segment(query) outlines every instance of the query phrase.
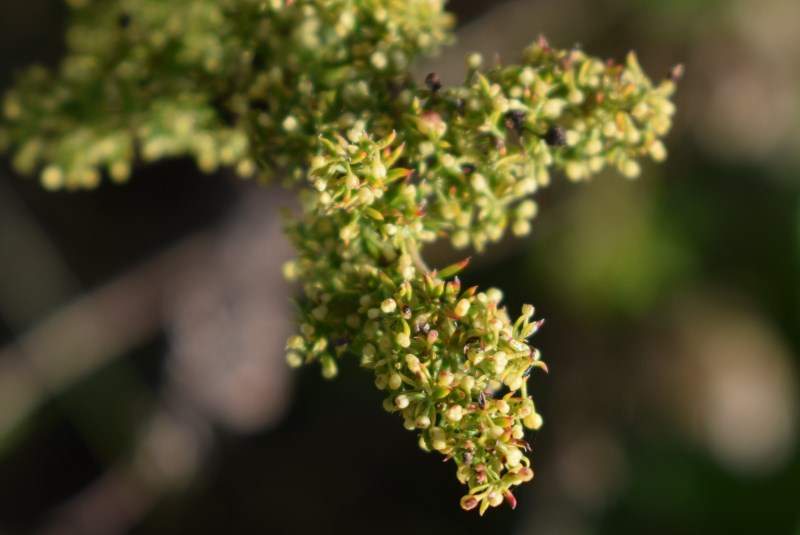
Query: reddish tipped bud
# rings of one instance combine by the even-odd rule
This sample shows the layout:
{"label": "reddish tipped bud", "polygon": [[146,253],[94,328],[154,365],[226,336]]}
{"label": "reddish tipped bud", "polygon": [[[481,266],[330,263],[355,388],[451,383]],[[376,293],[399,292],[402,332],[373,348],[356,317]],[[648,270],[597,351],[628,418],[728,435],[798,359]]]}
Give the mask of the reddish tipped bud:
{"label": "reddish tipped bud", "polygon": [[516,498],[510,490],[504,490],[503,494],[505,498],[508,502],[512,509],[515,509],[517,504]]}
{"label": "reddish tipped bud", "polygon": [[522,482],[527,482],[533,479],[534,475],[534,471],[528,467],[524,467],[519,470],[517,474]]}
{"label": "reddish tipped bud", "polygon": [[451,277],[462,271],[469,264],[471,257],[468,258],[450,265],[442,269],[438,274],[440,278],[446,279]]}
{"label": "reddish tipped bud", "polygon": [[474,496],[470,495],[465,495],[467,496],[462,497],[461,502],[460,501],[461,507],[465,510],[471,510],[475,508],[479,504],[479,500]]}

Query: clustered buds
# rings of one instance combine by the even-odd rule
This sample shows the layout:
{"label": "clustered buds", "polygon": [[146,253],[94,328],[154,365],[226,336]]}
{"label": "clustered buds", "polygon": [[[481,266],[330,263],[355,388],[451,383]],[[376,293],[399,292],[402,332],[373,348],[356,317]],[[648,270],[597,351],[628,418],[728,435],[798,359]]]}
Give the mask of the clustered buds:
{"label": "clustered buds", "polygon": [[[490,242],[498,241],[509,227],[516,236],[527,234],[536,208],[531,209],[529,197],[540,188],[548,185],[554,168],[571,180],[585,180],[610,165],[631,179],[640,173],[639,158],[646,156],[660,162],[667,154],[661,139],[669,129],[674,108],[669,99],[676,85],[670,77],[655,87],[643,73],[632,53],[623,66],[593,58],[578,50],[557,50],[541,39],[524,51],[521,65],[497,66],[484,73],[480,71],[480,60],[470,56],[468,77],[461,86],[437,88],[436,92],[414,91],[405,92],[404,121],[399,125],[383,119],[377,124],[391,124],[406,147],[407,160],[415,162],[414,171],[430,188],[436,203],[428,204],[429,219],[437,219],[431,227],[441,234],[447,234],[455,248],[471,246],[480,251]],[[425,82],[431,88],[431,75]]]}
{"label": "clustered buds", "polygon": [[526,380],[533,368],[546,369],[537,351],[526,342],[542,324],[533,320],[534,308],[528,305],[514,322],[500,305],[502,294],[496,288],[482,293],[475,287],[463,288],[456,274],[468,264],[463,261],[436,273],[420,263],[418,244],[435,239],[420,208],[424,200],[422,184],[412,184],[410,170],[393,165],[402,159],[402,146],[394,147],[395,135],[376,141],[363,134],[353,139],[319,140],[325,152],[314,160],[308,178],[313,187],[305,193],[303,218],[289,224],[289,234],[300,255],[286,266],[286,275],[303,280],[307,299],[302,305],[301,333],[287,343],[291,365],[319,361],[325,376],[335,375],[337,358],[345,353],[360,357],[362,366],[375,372],[375,386],[387,394],[383,407],[402,416],[405,428],[419,432],[421,448],[437,451],[455,463],[459,480],[469,487],[469,496],[461,505],[478,504],[481,512],[506,500],[514,504],[511,488],[533,478],[523,429],[537,429],[542,423],[528,394]]}
{"label": "clustered buds", "polygon": [[[601,62],[576,51],[557,51],[540,42],[526,50],[526,65],[496,68],[484,76],[474,67],[463,87],[443,88],[438,75],[428,75],[424,90],[410,86],[388,105],[393,114],[365,116],[361,128],[350,128],[345,136],[323,132],[306,178],[313,188],[305,192],[304,216],[290,225],[290,234],[300,256],[286,267],[289,275],[304,280],[303,336],[290,340],[290,363],[319,361],[326,377],[335,373],[337,357],[346,353],[360,356],[362,365],[376,373],[375,386],[388,393],[383,407],[402,416],[405,428],[419,432],[421,448],[439,452],[456,463],[458,479],[470,489],[460,504],[466,509],[479,508],[480,513],[505,501],[515,506],[512,487],[533,478],[523,430],[539,428],[543,422],[526,390],[531,370],[545,366],[527,340],[539,327],[529,306],[513,323],[500,303],[499,290],[462,289],[457,275],[466,261],[437,272],[426,267],[420,256],[422,245],[447,235],[455,246],[473,245],[479,251],[486,242],[500,240],[509,224],[515,234],[526,234],[538,208],[529,195],[549,183],[549,168],[561,168],[569,178],[584,178],[612,162],[630,177],[638,155],[661,157],[659,136],[665,135],[673,109],[667,98],[674,86],[669,79],[654,89],[630,55],[626,68]],[[348,347],[331,348],[330,339],[348,339]],[[365,132],[384,133],[377,140]]]}
{"label": "clustered buds", "polygon": [[593,58],[579,50],[555,50],[542,38],[525,50],[520,63],[483,70],[479,54],[467,57],[467,76],[461,85],[449,86],[433,72],[419,85],[407,72],[412,59],[450,40],[451,19],[443,10],[443,0],[194,0],[193,9],[175,15],[158,0],[128,2],[123,12],[112,2],[79,1],[69,36],[70,51],[57,77],[37,67],[25,73],[3,101],[0,148],[13,148],[15,166],[22,172],[38,171],[46,188],[96,187],[105,171],[115,181],[127,180],[135,154],[147,161],[190,154],[204,172],[231,166],[241,175],[267,177],[280,168],[300,187],[302,214],[287,218],[287,231],[299,254],[283,268],[287,278],[302,281],[299,332],[287,341],[287,360],[292,367],[318,361],[324,377],[335,377],[341,357],[353,356],[375,375],[375,386],[386,394],[383,408],[400,416],[406,429],[417,432],[422,449],[438,452],[456,465],[456,477],[469,489],[460,504],[466,510],[517,504],[512,488],[533,478],[525,432],[543,425],[526,385],[533,370],[546,367],[528,340],[541,325],[528,304],[515,319],[501,305],[501,291],[463,288],[458,276],[469,260],[437,270],[428,268],[421,256],[423,246],[444,237],[458,248],[470,246],[478,251],[507,234],[527,235],[538,208],[531,195],[549,183],[553,169],[572,180],[586,180],[609,165],[628,177],[638,176],[643,155],[660,162],[667,154],[661,140],[670,127],[677,70],[654,86],[630,54],[623,66]]}
{"label": "clustered buds", "polygon": [[49,189],[80,189],[97,187],[104,173],[117,183],[128,180],[136,155],[146,161],[190,155],[204,173],[233,167],[240,176],[270,178],[277,167],[307,166],[316,132],[328,125],[352,127],[364,110],[373,107],[371,94],[385,89],[388,82],[406,72],[411,62],[422,53],[430,53],[449,40],[452,17],[443,10],[444,0],[364,0],[356,8],[350,0],[193,0],[188,8],[166,6],[163,0],[116,1],[71,0],[71,23],[67,36],[68,51],[56,75],[36,66],[19,75],[14,87],[5,95],[0,112],[0,149],[13,148],[15,169],[24,174],[39,173],[42,184]]}

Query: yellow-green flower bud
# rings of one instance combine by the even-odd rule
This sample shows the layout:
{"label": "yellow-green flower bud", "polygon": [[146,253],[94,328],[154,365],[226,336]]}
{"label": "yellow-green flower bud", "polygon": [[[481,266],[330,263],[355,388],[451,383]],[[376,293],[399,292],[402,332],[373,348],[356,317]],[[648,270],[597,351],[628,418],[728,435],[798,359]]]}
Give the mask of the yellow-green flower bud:
{"label": "yellow-green flower bud", "polygon": [[532,413],[523,419],[523,424],[528,428],[534,430],[538,430],[543,424],[543,420],[541,416],[537,413]]}
{"label": "yellow-green flower bud", "polygon": [[395,340],[397,344],[404,348],[406,348],[410,346],[410,339],[409,335],[401,332],[396,335]]}
{"label": "yellow-green flower bud", "polygon": [[451,405],[447,410],[446,415],[447,419],[452,422],[459,422],[463,417],[463,409],[461,405]]}
{"label": "yellow-green flower bud", "polygon": [[457,316],[462,317],[468,314],[471,305],[468,299],[463,299],[459,300],[459,301],[454,309],[454,312]]}
{"label": "yellow-green flower bud", "polygon": [[405,394],[401,394],[395,397],[394,403],[396,407],[402,410],[409,406],[410,402],[409,397]]}
{"label": "yellow-green flower bud", "polygon": [[461,377],[460,386],[465,392],[469,393],[473,390],[475,382],[475,378],[469,375],[465,375]]}
{"label": "yellow-green flower bud", "polygon": [[437,381],[437,385],[440,386],[447,387],[451,386],[454,376],[452,372],[445,370],[440,373]]}
{"label": "yellow-green flower bud", "polygon": [[410,372],[415,374],[420,373],[421,369],[419,359],[415,355],[407,354],[405,358],[406,363]]}
{"label": "yellow-green flower bud", "polygon": [[65,179],[63,171],[59,168],[53,165],[51,165],[43,170],[41,176],[41,182],[44,187],[49,190],[54,190],[63,187]]}
{"label": "yellow-green flower bud", "polygon": [[381,303],[381,309],[385,314],[389,314],[395,311],[397,307],[395,300],[391,298],[388,298]]}
{"label": "yellow-green flower bud", "polygon": [[417,418],[416,417],[415,424],[416,428],[421,429],[425,429],[429,427],[431,423],[430,419],[427,415],[423,415]]}
{"label": "yellow-green flower bud", "polygon": [[388,385],[390,389],[395,390],[399,389],[402,384],[402,378],[400,374],[396,373],[390,373],[388,381]]}
{"label": "yellow-green flower bud", "polygon": [[303,363],[303,359],[301,355],[296,352],[292,351],[287,353],[286,358],[287,362],[290,367],[296,368],[300,367]]}
{"label": "yellow-green flower bud", "polygon": [[503,496],[501,492],[495,490],[491,490],[488,495],[487,493],[486,499],[490,506],[495,507],[499,506],[503,501]]}
{"label": "yellow-green flower bud", "polygon": [[378,390],[382,390],[386,389],[388,382],[388,376],[385,374],[379,374],[378,376],[377,374],[375,381],[375,385]]}
{"label": "yellow-green flower bud", "polygon": [[468,68],[472,70],[476,70],[480,68],[482,64],[483,60],[481,54],[477,53],[472,53],[467,56],[467,64]]}
{"label": "yellow-green flower bud", "polygon": [[430,432],[431,439],[433,450],[441,451],[447,448],[446,435],[443,429],[436,427],[431,427]]}

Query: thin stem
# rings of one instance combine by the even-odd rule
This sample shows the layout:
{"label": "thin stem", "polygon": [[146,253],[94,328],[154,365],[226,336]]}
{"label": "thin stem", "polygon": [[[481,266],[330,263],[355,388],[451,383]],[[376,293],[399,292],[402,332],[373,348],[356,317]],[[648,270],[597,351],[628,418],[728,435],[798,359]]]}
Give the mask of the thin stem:
{"label": "thin stem", "polygon": [[421,256],[419,247],[413,238],[408,238],[405,242],[406,253],[411,257],[414,267],[424,273],[431,271],[429,267]]}

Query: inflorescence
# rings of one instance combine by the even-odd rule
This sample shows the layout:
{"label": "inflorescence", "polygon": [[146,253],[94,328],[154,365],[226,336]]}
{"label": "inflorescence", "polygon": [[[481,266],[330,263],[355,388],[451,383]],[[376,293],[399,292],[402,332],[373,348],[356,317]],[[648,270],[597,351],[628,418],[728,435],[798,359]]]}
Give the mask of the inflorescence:
{"label": "inflorescence", "polygon": [[526,389],[531,371],[547,368],[528,340],[542,324],[528,304],[517,319],[508,316],[499,290],[462,289],[458,276],[467,260],[437,271],[422,260],[422,247],[440,239],[479,251],[507,234],[527,235],[538,208],[531,195],[549,183],[553,169],[575,181],[586,180],[609,165],[630,179],[639,175],[641,156],[662,162],[667,153],[661,140],[672,124],[674,76],[652,85],[631,53],[623,65],[592,58],[579,49],[557,50],[541,38],[524,51],[520,63],[484,69],[479,54],[468,56],[465,82],[450,87],[434,72],[419,84],[407,74],[411,61],[449,41],[452,21],[440,0],[179,0],[121,0],[111,3],[72,0],[76,18],[68,34],[69,53],[56,76],[38,67],[25,72],[4,99],[0,146],[14,150],[14,165],[25,174],[38,171],[45,188],[94,188],[105,173],[114,181],[126,181],[137,156],[146,161],[190,155],[204,172],[226,165],[242,175],[268,178],[279,171],[299,188],[303,215],[287,218],[287,230],[299,256],[285,266],[286,277],[302,281],[305,298],[299,303],[300,333],[289,339],[287,359],[293,366],[319,361],[324,377],[336,376],[339,358],[351,354],[375,374],[375,386],[386,393],[384,408],[401,416],[407,429],[417,431],[422,449],[438,451],[457,465],[457,478],[469,488],[460,506],[482,512],[505,501],[515,506],[513,487],[533,478],[524,429],[538,429],[543,421]]}

